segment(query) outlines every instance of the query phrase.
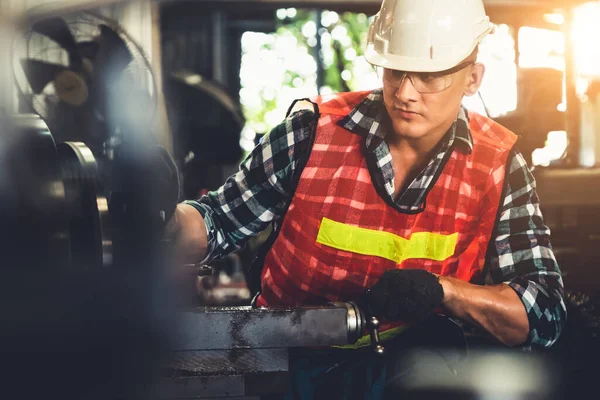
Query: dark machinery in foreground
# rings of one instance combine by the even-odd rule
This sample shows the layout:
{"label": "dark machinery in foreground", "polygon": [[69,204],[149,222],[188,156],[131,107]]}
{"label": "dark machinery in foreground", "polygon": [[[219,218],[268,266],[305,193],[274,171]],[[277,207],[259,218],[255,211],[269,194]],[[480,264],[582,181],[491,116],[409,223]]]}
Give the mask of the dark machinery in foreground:
{"label": "dark machinery in foreground", "polygon": [[322,347],[352,344],[360,337],[365,327],[365,317],[354,303],[341,303],[329,306],[291,309],[257,309],[249,307],[214,308],[201,308],[179,314],[177,331],[174,338],[174,345],[177,350],[164,364],[162,376],[153,387],[160,398],[170,399],[232,397],[277,395],[286,391],[289,380],[289,365],[290,349],[298,347]]}
{"label": "dark machinery in foreground", "polygon": [[[170,275],[161,272],[173,267],[166,261],[167,250],[153,250],[152,236],[142,237],[145,251],[136,254],[138,263],[111,253],[113,242],[108,235],[119,228],[107,212],[92,152],[82,143],[63,142],[56,146],[48,130],[38,117],[23,117],[3,120],[1,195],[4,207],[0,208],[3,258],[0,283],[0,308],[5,328],[0,335],[3,364],[12,368],[3,375],[10,382],[1,389],[2,393],[26,395],[61,394],[66,398],[109,398],[145,395],[161,399],[261,395],[283,392],[287,384],[289,368],[289,349],[293,347],[343,345],[355,342],[364,329],[364,318],[358,308],[351,303],[312,308],[273,310],[254,309],[250,307],[224,308],[199,308],[189,305],[176,307],[172,302],[178,296],[170,285],[160,285]],[[43,376],[34,378],[43,385],[26,385],[28,366],[44,369]]]}

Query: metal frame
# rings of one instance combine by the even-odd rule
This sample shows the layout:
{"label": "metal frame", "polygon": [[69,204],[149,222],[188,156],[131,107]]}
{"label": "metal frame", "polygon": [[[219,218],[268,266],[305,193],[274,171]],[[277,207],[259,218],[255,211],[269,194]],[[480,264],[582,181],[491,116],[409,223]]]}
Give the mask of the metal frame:
{"label": "metal frame", "polygon": [[363,331],[362,315],[353,307],[339,304],[334,306],[286,309],[272,309],[245,307],[203,308],[181,313],[178,318],[173,340],[172,348],[178,351],[249,349],[262,349],[345,345],[355,342]]}
{"label": "metal frame", "polygon": [[173,330],[171,345],[176,351],[170,353],[162,364],[162,377],[148,388],[150,394],[161,399],[174,399],[258,396],[284,393],[287,387],[289,378],[289,351],[295,347],[323,347],[355,343],[364,330],[364,317],[359,307],[353,303],[337,303],[329,306],[288,309],[270,309],[246,307],[200,308],[179,314]]}

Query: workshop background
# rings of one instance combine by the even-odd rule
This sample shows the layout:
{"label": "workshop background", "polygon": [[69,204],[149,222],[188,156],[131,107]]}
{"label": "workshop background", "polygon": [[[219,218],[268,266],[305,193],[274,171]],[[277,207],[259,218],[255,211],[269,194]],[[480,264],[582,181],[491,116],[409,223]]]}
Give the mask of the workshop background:
{"label": "workshop background", "polygon": [[[39,396],[85,398],[257,398],[278,394],[286,384],[288,348],[346,342],[361,327],[360,312],[345,304],[325,310],[290,310],[260,314],[250,309],[249,266],[268,232],[251,241],[245,249],[210,265],[189,266],[184,281],[196,280],[198,290],[181,296],[180,279],[168,276],[169,252],[148,229],[115,224],[107,207],[106,192],[126,186],[131,159],[116,156],[128,134],[142,144],[152,140],[168,148],[179,167],[183,199],[193,199],[218,187],[268,131],[280,122],[293,99],[344,91],[373,89],[381,85],[378,73],[361,56],[370,19],[379,10],[380,0],[255,0],[73,1],[0,0],[0,127],[0,269],[0,344],[0,392],[17,398]],[[479,94],[464,101],[468,108],[490,116],[520,135],[519,147],[534,170],[542,206],[567,290],[569,322],[559,342],[539,358],[481,356],[481,374],[460,386],[435,389],[474,398],[577,398],[593,389],[600,356],[600,108],[600,1],[484,0],[496,31],[481,44],[479,57],[486,65],[486,76]],[[86,108],[88,98],[70,72],[101,76],[90,98],[103,104],[92,111]],[[517,383],[501,389],[485,380],[500,373]],[[123,64],[100,73],[102,62],[115,57]],[[54,28],[41,29],[34,24],[54,17]],[[56,34],[57,19],[65,22],[69,33]],[[266,338],[258,338],[265,330],[279,333]],[[306,334],[316,327],[323,335]]]}

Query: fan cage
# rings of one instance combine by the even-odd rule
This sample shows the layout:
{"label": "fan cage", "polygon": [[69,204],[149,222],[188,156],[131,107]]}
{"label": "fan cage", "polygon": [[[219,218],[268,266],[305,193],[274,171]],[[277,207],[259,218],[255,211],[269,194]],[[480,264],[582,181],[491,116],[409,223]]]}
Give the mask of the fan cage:
{"label": "fan cage", "polygon": [[[16,87],[22,99],[32,107],[34,111],[44,119],[49,117],[48,107],[59,101],[52,83],[48,84],[41,93],[35,95],[21,65],[21,59],[32,59],[57,64],[67,67],[69,63],[67,51],[51,39],[39,33],[33,31],[31,25],[23,30],[21,34],[17,35],[13,43],[12,60],[13,73]],[[145,118],[150,119],[156,115],[157,101],[155,81],[152,72],[152,68],[142,48],[115,22],[102,16],[88,12],[82,12],[74,14],[62,16],[77,43],[95,40],[100,34],[99,26],[103,24],[108,26],[120,35],[127,46],[133,58],[124,71],[123,76],[127,78],[137,90],[146,91],[151,99],[150,109],[146,109]]]}

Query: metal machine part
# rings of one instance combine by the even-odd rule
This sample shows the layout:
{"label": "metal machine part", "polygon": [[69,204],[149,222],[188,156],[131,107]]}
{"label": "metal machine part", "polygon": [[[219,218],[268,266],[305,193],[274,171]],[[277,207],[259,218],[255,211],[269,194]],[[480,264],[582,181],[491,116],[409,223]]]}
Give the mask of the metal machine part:
{"label": "metal machine part", "polygon": [[46,125],[39,117],[31,115],[12,116],[3,123],[5,136],[0,148],[0,193],[2,233],[7,238],[1,242],[7,245],[2,253],[7,262],[2,265],[25,266],[45,265],[54,268],[62,269],[69,265],[84,266],[107,265],[111,263],[111,241],[108,235],[108,209],[106,199],[101,192],[98,178],[96,161],[89,148],[83,143],[60,143],[56,145]]}
{"label": "metal machine part", "polygon": [[282,393],[286,390],[289,366],[289,349],[280,349],[234,349],[226,351],[216,350],[175,353],[164,364],[162,377],[150,388],[150,393],[161,399],[212,398],[226,397],[259,396],[269,394]]}
{"label": "metal machine part", "polygon": [[70,258],[69,212],[65,197],[65,191],[54,141],[46,125],[37,115],[21,115],[10,117],[0,117],[0,126],[2,126],[2,139],[0,143],[0,217],[2,228],[0,234],[2,267],[31,267],[60,268],[69,262]]}
{"label": "metal machine part", "polygon": [[381,345],[379,333],[380,321],[374,316],[370,316],[367,322],[367,327],[369,331],[371,340],[371,346],[375,354],[380,355],[384,355],[384,349],[383,345]]}
{"label": "metal machine part", "polygon": [[348,312],[347,316],[348,342],[349,344],[356,343],[362,335],[364,331],[365,327],[365,316],[363,312],[359,306],[354,302],[338,302],[333,304],[334,306],[343,308],[344,306]]}
{"label": "metal machine part", "polygon": [[[374,354],[381,356],[384,354],[384,348],[380,341],[380,333],[379,335],[380,322],[378,318],[371,313],[370,307],[367,307],[367,315],[362,319],[366,319],[366,327],[369,333],[370,337],[371,347]],[[364,294],[368,296],[371,289],[367,289]]]}
{"label": "metal machine part", "polygon": [[112,241],[109,234],[109,219],[107,199],[102,192],[101,185],[98,178],[98,167],[92,151],[82,142],[63,142],[58,145],[57,149],[61,164],[66,196],[72,215],[70,227],[71,235],[71,244],[72,264],[80,266],[88,266],[97,267],[112,265]]}
{"label": "metal machine part", "polygon": [[363,315],[353,303],[339,304],[329,306],[288,309],[270,309],[246,307],[202,308],[182,313],[179,318],[179,325],[176,330],[173,347],[179,351],[249,349],[281,348],[342,345],[354,343],[361,335],[364,327]]}
{"label": "metal machine part", "polygon": [[149,390],[162,399],[205,398],[234,397],[247,399],[256,396],[279,394],[285,392],[289,378],[289,349],[296,347],[323,347],[353,344],[362,336],[366,323],[362,312],[356,303],[339,303],[321,307],[309,307],[293,309],[270,309],[246,307],[200,308],[181,314],[174,329],[174,340],[171,345],[176,351],[172,352],[164,364],[162,377]]}

